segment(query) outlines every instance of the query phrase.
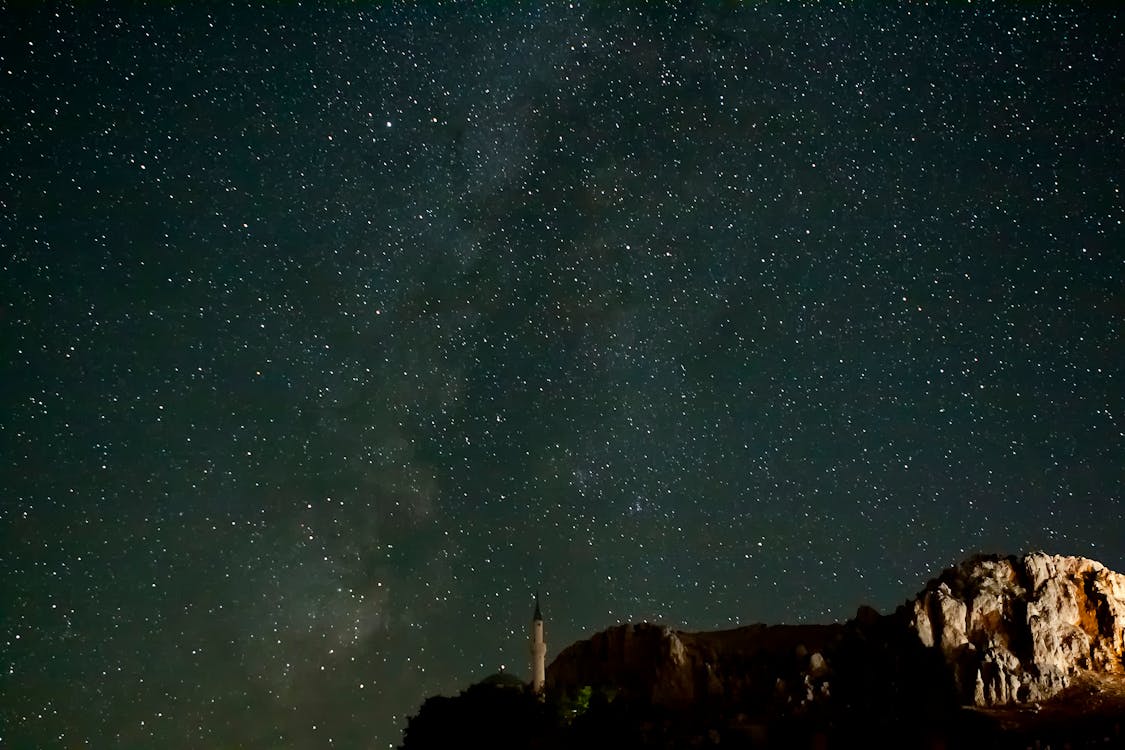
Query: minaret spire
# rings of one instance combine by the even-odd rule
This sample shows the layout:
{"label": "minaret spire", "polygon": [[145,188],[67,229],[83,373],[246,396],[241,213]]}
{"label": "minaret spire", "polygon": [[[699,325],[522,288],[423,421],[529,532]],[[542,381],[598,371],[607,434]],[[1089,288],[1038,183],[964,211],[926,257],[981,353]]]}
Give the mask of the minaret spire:
{"label": "minaret spire", "polygon": [[544,623],[539,602],[539,595],[537,591],[535,599],[535,608],[530,630],[531,682],[531,688],[534,693],[542,693],[545,683],[545,667],[546,645],[544,638]]}

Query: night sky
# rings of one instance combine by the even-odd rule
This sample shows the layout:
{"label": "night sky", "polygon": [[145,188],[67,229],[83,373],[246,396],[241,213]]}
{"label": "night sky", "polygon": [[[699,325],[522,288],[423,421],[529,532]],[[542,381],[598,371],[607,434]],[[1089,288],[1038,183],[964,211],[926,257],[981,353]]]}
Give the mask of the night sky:
{"label": "night sky", "polygon": [[426,695],[451,694],[500,668],[527,675],[526,628],[540,588],[551,654],[614,623],[647,619],[693,629],[846,619],[864,602],[888,612],[942,568],[978,551],[1079,553],[1124,570],[1125,306],[1123,29],[1120,13],[1026,4],[980,7],[662,5],[628,11],[613,3],[265,7],[130,5],[123,10],[27,3],[0,12],[0,745],[16,748],[387,748]]}

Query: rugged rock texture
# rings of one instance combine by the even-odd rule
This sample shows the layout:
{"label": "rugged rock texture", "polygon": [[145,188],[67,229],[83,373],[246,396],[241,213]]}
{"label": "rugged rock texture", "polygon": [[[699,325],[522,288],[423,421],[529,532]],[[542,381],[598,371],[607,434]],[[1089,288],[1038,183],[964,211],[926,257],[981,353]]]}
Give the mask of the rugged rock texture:
{"label": "rugged rock texture", "polygon": [[977,557],[948,570],[929,584],[913,602],[899,611],[924,645],[940,649],[962,701],[982,706],[1045,700],[1065,689],[1077,677],[1088,672],[1125,674],[1125,577],[1090,559],[1035,553],[1022,557]]}
{"label": "rugged rock texture", "polygon": [[701,717],[741,731],[752,732],[756,726],[791,721],[808,726],[834,726],[861,718],[898,721],[907,716],[931,716],[956,707],[953,689],[938,651],[924,648],[915,634],[893,617],[884,617],[864,607],[853,621],[843,624],[787,626],[754,625],[726,631],[692,633],[650,624],[627,624],[608,629],[564,650],[547,669],[547,691],[557,695],[574,694],[583,687],[607,688],[629,701]]}
{"label": "rugged rock texture", "polygon": [[945,687],[958,703],[983,707],[1040,701],[1055,695],[1085,674],[1125,675],[1125,577],[1090,559],[1033,553],[1022,557],[978,556],[945,571],[912,600],[888,617],[862,607],[856,618],[842,625],[774,626],[757,625],[713,633],[690,633],[650,624],[617,626],[567,648],[548,669],[548,684],[567,691],[583,685],[609,685],[656,705],[671,707],[699,704],[751,707],[764,713],[795,713],[815,704],[855,705],[896,699],[904,689],[917,697],[919,689],[938,702]]}
{"label": "rugged rock texture", "polygon": [[548,668],[548,685],[571,688],[586,685],[610,685],[653,704],[669,707],[681,707],[705,702],[722,703],[752,696],[756,701],[798,703],[828,692],[827,679],[830,671],[821,650],[841,640],[844,626],[776,626],[754,625],[727,631],[692,633],[646,623],[613,627],[566,649]]}
{"label": "rugged rock texture", "polygon": [[942,573],[915,598],[885,617],[867,606],[844,624],[788,626],[753,625],[726,631],[693,633],[650,624],[616,626],[566,648],[548,668],[546,696],[486,682],[450,699],[430,699],[408,726],[406,747],[537,747],[543,750],[606,747],[668,748],[720,745],[739,748],[850,747],[1023,749],[1029,747],[1124,746],[1125,734],[1125,577],[1089,559],[1032,554],[1024,557],[977,557]]}
{"label": "rugged rock texture", "polygon": [[587,641],[581,641],[566,649],[551,665],[548,671],[548,684],[573,686],[592,685],[612,685],[661,704],[681,704],[695,700],[696,682],[681,634],[667,627],[643,623],[617,626],[596,634]]}

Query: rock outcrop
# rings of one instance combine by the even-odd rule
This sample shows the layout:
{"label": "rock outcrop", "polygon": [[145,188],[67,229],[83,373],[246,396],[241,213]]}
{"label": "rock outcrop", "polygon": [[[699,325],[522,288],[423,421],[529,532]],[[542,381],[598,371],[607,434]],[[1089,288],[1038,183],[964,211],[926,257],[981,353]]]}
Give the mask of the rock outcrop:
{"label": "rock outcrop", "polygon": [[945,571],[899,612],[924,645],[941,651],[963,702],[983,706],[1044,700],[1060,692],[1085,672],[1125,674],[1125,577],[1090,559],[1033,553],[1022,557],[977,557]]}
{"label": "rock outcrop", "polygon": [[661,704],[677,704],[689,702],[695,698],[695,682],[684,643],[677,631],[658,625],[643,623],[616,626],[596,634],[586,641],[581,641],[566,649],[551,665],[548,671],[548,685],[565,684],[569,686],[594,685],[612,685]]}
{"label": "rock outcrop", "polygon": [[584,685],[608,685],[657,705],[676,707],[706,702],[776,713],[800,712],[812,704],[848,705],[898,700],[902,691],[934,685],[929,697],[938,701],[947,686],[952,701],[983,707],[1045,700],[1065,689],[1083,674],[1125,675],[1125,577],[1090,559],[1033,553],[1023,557],[977,556],[940,574],[917,597],[886,617],[864,607],[851,622],[833,625],[777,626],[755,625],[727,631],[692,633],[652,624],[620,625],[566,648],[548,669],[548,684],[564,690]]}
{"label": "rock outcrop", "polygon": [[945,571],[889,616],[864,606],[846,623],[823,625],[754,625],[716,632],[687,632],[649,623],[615,626],[564,649],[547,669],[545,695],[487,681],[453,698],[432,698],[408,724],[404,748],[468,745],[556,748],[624,747],[653,748],[711,746],[770,748],[808,747],[1007,748],[1121,745],[1125,738],[1125,577],[1092,560],[1035,553],[1022,557],[980,556]]}
{"label": "rock outcrop", "polygon": [[611,686],[650,703],[671,708],[705,704],[750,703],[768,705],[779,702],[798,705],[829,693],[826,685],[831,672],[823,651],[842,640],[844,629],[842,625],[777,626],[754,625],[726,631],[691,633],[651,623],[618,625],[567,648],[548,668],[548,686],[571,689],[584,685]]}
{"label": "rock outcrop", "polygon": [[865,607],[854,620],[839,625],[753,625],[725,631],[687,632],[647,623],[616,626],[570,646],[547,669],[547,693],[558,695],[575,694],[585,686],[607,689],[625,699],[678,714],[736,717],[746,726],[794,720],[805,726],[833,726],[871,716],[900,720],[908,716],[932,716],[955,707],[953,690],[938,652],[923,647],[918,638],[894,616],[882,616]]}

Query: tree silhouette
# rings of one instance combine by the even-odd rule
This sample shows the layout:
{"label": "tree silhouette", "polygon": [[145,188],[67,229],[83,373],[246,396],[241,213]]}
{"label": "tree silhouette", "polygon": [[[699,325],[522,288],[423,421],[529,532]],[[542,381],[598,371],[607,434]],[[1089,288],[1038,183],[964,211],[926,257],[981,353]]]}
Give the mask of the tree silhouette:
{"label": "tree silhouette", "polygon": [[402,750],[427,750],[431,748],[476,747],[503,750],[522,748],[545,748],[554,740],[556,726],[552,715],[553,711],[528,690],[507,685],[480,683],[469,688],[456,697],[431,697],[424,702],[417,715],[410,718],[404,731]]}

